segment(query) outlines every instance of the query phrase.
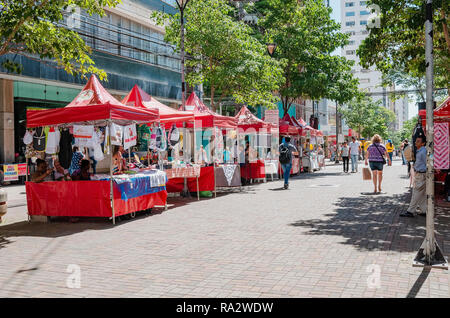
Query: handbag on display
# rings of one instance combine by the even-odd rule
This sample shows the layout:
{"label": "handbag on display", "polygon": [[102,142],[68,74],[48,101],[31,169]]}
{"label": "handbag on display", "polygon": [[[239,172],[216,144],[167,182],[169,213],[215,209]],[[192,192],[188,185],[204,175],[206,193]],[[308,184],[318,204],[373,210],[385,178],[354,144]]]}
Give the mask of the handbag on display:
{"label": "handbag on display", "polygon": [[28,130],[27,130],[23,138],[23,141],[25,145],[28,145],[32,143],[33,141],[33,136],[34,132],[35,131],[31,132]]}
{"label": "handbag on display", "polygon": [[170,145],[173,146],[175,146],[180,140],[180,134],[178,129],[174,123],[169,133],[169,137],[168,137]]}

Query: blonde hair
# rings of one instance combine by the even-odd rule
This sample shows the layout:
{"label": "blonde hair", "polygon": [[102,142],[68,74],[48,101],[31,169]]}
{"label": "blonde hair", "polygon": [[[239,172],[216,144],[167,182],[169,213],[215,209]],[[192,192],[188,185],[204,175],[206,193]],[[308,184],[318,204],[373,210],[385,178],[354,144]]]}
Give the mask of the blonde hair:
{"label": "blonde hair", "polygon": [[381,143],[382,139],[381,139],[380,135],[376,134],[372,137],[372,144],[375,143]]}

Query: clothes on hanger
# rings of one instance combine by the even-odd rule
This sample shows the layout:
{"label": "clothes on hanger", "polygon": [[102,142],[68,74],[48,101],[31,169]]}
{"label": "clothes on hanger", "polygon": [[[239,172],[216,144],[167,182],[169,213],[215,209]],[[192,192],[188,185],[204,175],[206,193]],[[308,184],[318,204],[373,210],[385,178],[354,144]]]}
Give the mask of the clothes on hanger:
{"label": "clothes on hanger", "polygon": [[33,147],[35,151],[39,152],[43,152],[45,151],[46,141],[46,137],[45,132],[43,127],[37,127],[33,136]]}
{"label": "clothes on hanger", "polygon": [[48,132],[46,145],[45,152],[48,154],[57,154],[59,150],[60,134],[60,133],[59,129],[54,127],[50,127]]}
{"label": "clothes on hanger", "polygon": [[59,143],[59,149],[58,158],[61,165],[64,169],[68,169],[70,166],[72,155],[72,149],[73,135],[71,134],[69,129],[65,128],[60,131],[61,137]]}

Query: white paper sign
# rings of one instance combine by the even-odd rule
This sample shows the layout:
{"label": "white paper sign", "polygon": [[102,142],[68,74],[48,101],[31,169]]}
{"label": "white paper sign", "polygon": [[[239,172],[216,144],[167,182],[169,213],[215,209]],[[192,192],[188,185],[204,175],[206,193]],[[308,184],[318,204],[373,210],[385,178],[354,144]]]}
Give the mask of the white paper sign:
{"label": "white paper sign", "polygon": [[94,130],[94,126],[78,125],[74,125],[73,128],[73,136],[75,139],[75,144],[81,147],[91,147],[92,145],[93,136]]}
{"label": "white paper sign", "polygon": [[124,127],[112,123],[111,125],[110,136],[111,144],[114,145],[122,145],[123,135],[123,129]]}

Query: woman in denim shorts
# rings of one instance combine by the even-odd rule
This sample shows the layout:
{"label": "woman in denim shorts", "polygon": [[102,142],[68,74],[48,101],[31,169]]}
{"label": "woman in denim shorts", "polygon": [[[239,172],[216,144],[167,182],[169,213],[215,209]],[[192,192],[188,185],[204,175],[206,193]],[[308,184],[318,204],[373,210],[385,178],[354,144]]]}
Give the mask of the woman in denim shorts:
{"label": "woman in denim shorts", "polygon": [[372,171],[372,178],[374,186],[374,194],[381,193],[381,186],[383,175],[383,171],[384,159],[387,158],[391,165],[391,161],[384,145],[381,144],[381,137],[377,134],[375,134],[372,139],[372,144],[368,148],[366,153],[365,164],[367,165],[369,161],[370,168]]}

